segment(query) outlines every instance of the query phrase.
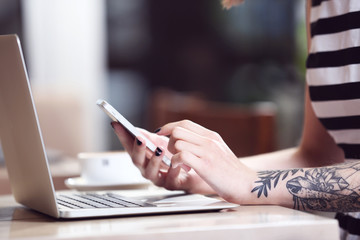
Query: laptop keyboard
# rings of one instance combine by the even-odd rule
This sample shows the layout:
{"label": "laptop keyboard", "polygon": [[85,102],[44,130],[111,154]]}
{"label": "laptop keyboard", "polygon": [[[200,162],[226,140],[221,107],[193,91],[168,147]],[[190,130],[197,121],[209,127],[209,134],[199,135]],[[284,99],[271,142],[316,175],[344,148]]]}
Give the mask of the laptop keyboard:
{"label": "laptop keyboard", "polygon": [[81,193],[77,194],[57,195],[57,203],[62,206],[75,209],[98,208],[113,208],[136,207],[142,207],[155,206],[138,200],[128,199],[116,194],[112,193],[99,194],[95,193]]}

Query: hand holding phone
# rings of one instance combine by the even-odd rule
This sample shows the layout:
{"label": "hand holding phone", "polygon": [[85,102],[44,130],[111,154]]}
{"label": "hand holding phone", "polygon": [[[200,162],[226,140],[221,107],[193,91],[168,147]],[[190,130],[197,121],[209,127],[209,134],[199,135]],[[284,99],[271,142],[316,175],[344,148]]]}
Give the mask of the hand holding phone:
{"label": "hand holding phone", "polygon": [[[156,149],[156,146],[145,136],[139,131],[124,117],[113,107],[108,103],[105,100],[99,99],[96,103],[112,120],[118,122],[130,133],[135,137],[140,136],[146,141],[146,147],[152,151],[154,153]],[[171,161],[165,154],[162,160],[166,165],[170,167],[171,165]]]}

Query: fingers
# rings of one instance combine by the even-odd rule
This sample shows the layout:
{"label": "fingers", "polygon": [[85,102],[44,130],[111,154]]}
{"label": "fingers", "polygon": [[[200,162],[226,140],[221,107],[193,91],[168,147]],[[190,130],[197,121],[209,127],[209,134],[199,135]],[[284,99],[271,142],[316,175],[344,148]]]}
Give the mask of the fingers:
{"label": "fingers", "polygon": [[[134,139],[119,123],[113,122],[112,125],[114,129],[116,134],[124,147],[128,152],[132,158],[133,162],[139,169],[142,175],[146,178],[153,182],[155,185],[163,187],[174,190],[177,189],[183,189],[182,183],[179,176],[182,168],[189,172],[189,168],[181,164],[177,164],[181,167],[174,168],[170,168],[166,167],[166,172],[163,171],[164,165],[162,162],[162,159],[165,153],[164,149],[168,144],[169,139],[166,137],[157,135],[146,131],[142,129],[138,129],[157,146],[159,146],[154,153],[146,149],[146,141],[140,135]],[[179,147],[182,148],[181,144]]]}
{"label": "fingers", "polygon": [[161,146],[166,147],[169,139],[165,136],[160,136],[156,134],[152,133],[150,133],[144,129],[138,128],[139,131],[152,142],[157,146]]}
{"label": "fingers", "polygon": [[[188,174],[186,174],[191,168],[186,165],[186,161],[183,161],[179,156],[175,158],[175,165],[171,168],[166,168],[167,171],[163,171],[164,165],[162,159],[165,153],[164,149],[168,146],[169,140],[167,137],[151,133],[141,129],[138,129],[157,146],[159,146],[155,154],[151,153],[146,147],[146,141],[140,136],[134,138],[118,123],[114,122],[112,125],[116,134],[124,147],[129,153],[134,163],[139,169],[142,175],[154,183],[155,185],[174,190],[177,189],[190,189],[194,186],[188,186],[187,182],[190,182],[187,178]],[[201,141],[202,136],[194,133],[184,128],[179,127],[175,132],[173,139],[178,139],[178,143],[174,144],[177,150],[175,151],[180,151],[189,149],[193,149],[191,154],[192,156],[201,155],[200,147],[195,143]],[[189,141],[181,140],[180,139],[185,139]],[[193,159],[191,162],[195,162]],[[200,162],[198,159],[196,162]]]}
{"label": "fingers", "polygon": [[[190,142],[185,140],[173,138],[171,138],[170,141],[168,148],[170,152],[172,152],[175,154],[181,152],[189,152],[193,154],[198,157],[200,157],[204,156],[204,148],[202,148],[200,144]],[[172,144],[173,140],[175,142]]]}
{"label": "fingers", "polygon": [[144,177],[152,181],[155,185],[160,186],[162,186],[164,182],[164,177],[160,171],[161,163],[162,163],[162,159],[164,155],[164,150],[158,147],[155,152],[154,154],[148,162],[146,166],[145,167],[143,174]]}
{"label": "fingers", "polygon": [[163,135],[168,136],[172,135],[174,130],[178,127],[180,127],[186,129],[191,132],[195,133],[201,136],[209,138],[220,141],[222,141],[222,139],[219,134],[215,132],[205,128],[200,125],[188,120],[183,120],[181,121],[169,123],[165,125],[157,130],[156,131],[158,135]]}
{"label": "fingers", "polygon": [[[211,138],[205,137],[190,131],[184,128],[176,126],[173,131],[169,141],[168,150],[174,154],[182,152],[188,152],[184,154],[190,153],[199,158],[204,159],[208,159],[208,151],[214,151],[221,146],[223,142],[218,141]],[[185,167],[184,170],[188,170]],[[186,163],[183,164],[187,165]]]}
{"label": "fingers", "polygon": [[182,151],[172,156],[172,168],[175,169],[186,165],[185,170],[189,171],[191,167],[192,168],[196,171],[197,169],[201,169],[204,168],[200,165],[205,164],[206,164],[206,162],[201,160],[201,159],[189,151]]}
{"label": "fingers", "polygon": [[145,140],[139,136],[139,137],[136,138],[133,144],[133,148],[131,152],[129,152],[133,161],[134,165],[138,167],[143,174],[144,168],[145,168],[147,164],[146,153],[146,149]]}
{"label": "fingers", "polygon": [[133,144],[134,138],[122,125],[117,122],[111,122],[111,126],[113,127],[114,131],[118,138],[121,143],[127,152],[130,152],[132,148]]}
{"label": "fingers", "polygon": [[[168,146],[168,150],[174,154],[179,151],[182,150],[187,147],[187,148],[191,148],[193,146],[198,146],[204,143],[205,139],[201,136],[184,128],[180,127],[175,127],[170,137]],[[192,149],[195,151],[194,153],[196,154],[196,150],[197,148]]]}
{"label": "fingers", "polygon": [[173,190],[181,189],[185,190],[185,186],[183,185],[182,184],[180,177],[181,168],[179,167],[175,167],[177,168],[169,168],[168,172],[166,173],[166,177],[164,182],[164,186],[166,189]]}

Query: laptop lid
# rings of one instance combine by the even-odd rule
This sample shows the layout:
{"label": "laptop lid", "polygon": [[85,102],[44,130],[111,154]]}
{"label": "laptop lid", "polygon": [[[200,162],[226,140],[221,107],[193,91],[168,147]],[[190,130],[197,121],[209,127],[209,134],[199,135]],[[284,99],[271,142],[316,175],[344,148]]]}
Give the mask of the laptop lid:
{"label": "laptop lid", "polygon": [[39,124],[25,66],[24,59],[19,40],[17,35],[4,35],[0,37],[0,137],[6,165],[9,175],[11,185],[11,189],[16,201],[24,205],[52,216],[58,217],[58,211],[55,200],[54,188],[50,174],[45,152]]}

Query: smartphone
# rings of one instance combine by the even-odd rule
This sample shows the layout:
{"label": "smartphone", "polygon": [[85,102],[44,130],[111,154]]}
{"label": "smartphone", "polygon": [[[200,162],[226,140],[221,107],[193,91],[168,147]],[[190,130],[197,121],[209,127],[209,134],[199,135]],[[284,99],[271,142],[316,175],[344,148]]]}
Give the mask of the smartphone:
{"label": "smartphone", "polygon": [[[99,99],[96,103],[112,120],[118,122],[130,133],[135,137],[137,136],[141,136],[146,142],[146,147],[154,153],[156,149],[156,146],[146,137],[139,131],[124,117],[113,107],[108,103],[105,100]],[[171,161],[165,154],[162,160],[166,165],[170,167],[171,165]]]}

